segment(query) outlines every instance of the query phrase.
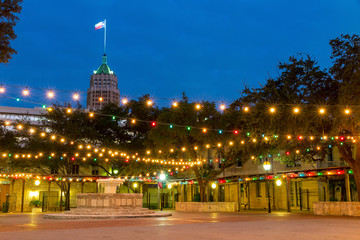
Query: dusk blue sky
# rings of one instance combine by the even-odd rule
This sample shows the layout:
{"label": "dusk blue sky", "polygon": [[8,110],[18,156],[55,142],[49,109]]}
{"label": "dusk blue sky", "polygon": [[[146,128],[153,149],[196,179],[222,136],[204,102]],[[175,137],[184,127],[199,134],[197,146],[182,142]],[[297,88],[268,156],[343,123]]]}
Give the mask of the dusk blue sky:
{"label": "dusk blue sky", "polygon": [[[329,40],[343,34],[360,34],[360,1],[352,0],[305,0],[299,1],[271,0],[228,0],[224,1],[206,0],[159,0],[155,1],[143,0],[122,1],[118,0],[106,0],[102,1],[82,0],[71,1],[25,0],[19,22],[15,29],[18,36],[11,44],[18,52],[9,63],[0,65],[0,82],[5,84],[54,89],[86,91],[89,86],[90,74],[100,66],[103,52],[103,29],[94,31],[94,24],[107,18],[107,46],[108,64],[118,77],[120,93],[134,99],[148,92],[160,106],[170,102],[161,98],[180,98],[183,91],[193,100],[230,101],[237,99],[244,86],[257,87],[264,83],[269,76],[276,77],[278,73],[277,66],[280,61],[286,61],[288,57],[297,53],[312,54],[324,68],[331,65]],[[43,91],[33,89],[29,101],[49,103]],[[35,106],[33,105],[0,98],[0,105],[21,106]],[[19,97],[21,89],[9,87],[7,92],[9,96]],[[67,93],[57,94],[57,101],[68,101],[71,95]],[[82,94],[82,103],[86,104],[86,94]]]}

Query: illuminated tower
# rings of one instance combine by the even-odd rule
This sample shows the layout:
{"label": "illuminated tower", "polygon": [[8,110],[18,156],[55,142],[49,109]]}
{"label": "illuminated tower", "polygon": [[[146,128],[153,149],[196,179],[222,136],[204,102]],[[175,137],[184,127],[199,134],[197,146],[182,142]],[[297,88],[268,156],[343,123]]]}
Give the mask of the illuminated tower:
{"label": "illuminated tower", "polygon": [[110,102],[119,105],[120,99],[120,95],[118,87],[118,82],[117,77],[114,72],[110,70],[109,66],[107,64],[107,57],[105,54],[102,58],[102,65],[91,75],[90,80],[90,87],[87,91],[87,108],[90,110],[96,110],[101,109],[103,105],[105,105]]}

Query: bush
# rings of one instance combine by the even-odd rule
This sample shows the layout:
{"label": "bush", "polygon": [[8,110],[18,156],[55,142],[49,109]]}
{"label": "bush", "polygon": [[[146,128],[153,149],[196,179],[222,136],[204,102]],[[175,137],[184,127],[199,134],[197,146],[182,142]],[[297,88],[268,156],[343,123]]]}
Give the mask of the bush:
{"label": "bush", "polygon": [[36,207],[40,207],[41,205],[41,201],[39,200],[32,200],[30,203],[30,207],[33,207],[31,206]]}

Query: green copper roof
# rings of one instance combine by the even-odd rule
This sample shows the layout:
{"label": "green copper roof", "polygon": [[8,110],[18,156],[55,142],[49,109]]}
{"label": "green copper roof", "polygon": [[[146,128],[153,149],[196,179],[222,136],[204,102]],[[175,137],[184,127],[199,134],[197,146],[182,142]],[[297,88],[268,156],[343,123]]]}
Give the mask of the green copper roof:
{"label": "green copper roof", "polygon": [[99,67],[95,73],[96,74],[109,74],[114,75],[113,70],[112,72],[107,64],[107,56],[104,54],[102,58],[102,65]]}

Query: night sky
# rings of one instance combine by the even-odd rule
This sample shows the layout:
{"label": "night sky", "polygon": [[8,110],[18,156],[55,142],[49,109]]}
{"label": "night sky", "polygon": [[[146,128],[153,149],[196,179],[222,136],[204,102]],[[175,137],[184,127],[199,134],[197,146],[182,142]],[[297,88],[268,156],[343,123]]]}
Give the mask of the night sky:
{"label": "night sky", "polygon": [[[165,99],[180,98],[183,91],[193,100],[231,101],[237,98],[245,85],[258,88],[269,76],[276,77],[278,63],[297,53],[312,54],[324,68],[331,65],[329,40],[343,34],[360,34],[360,1],[352,0],[304,0],[300,1],[278,0],[274,1],[246,0],[228,0],[224,1],[212,0],[159,0],[155,1],[143,0],[122,1],[118,0],[106,0],[102,1],[82,0],[73,1],[25,0],[19,22],[15,28],[18,38],[11,44],[18,52],[9,63],[0,65],[0,82],[4,84],[17,85],[30,88],[31,93],[27,100],[40,103],[49,103],[44,91],[32,88],[84,91],[89,87],[90,74],[100,66],[103,52],[103,29],[94,30],[94,24],[107,19],[107,46],[108,64],[118,77],[120,93],[133,99],[147,93],[154,97],[155,102],[162,106],[171,103]],[[0,97],[0,105],[32,107],[36,105]],[[21,88],[8,86],[7,91],[8,96],[20,97]],[[57,102],[69,101],[71,93],[57,92]],[[82,103],[86,104],[86,94],[82,94]]]}

